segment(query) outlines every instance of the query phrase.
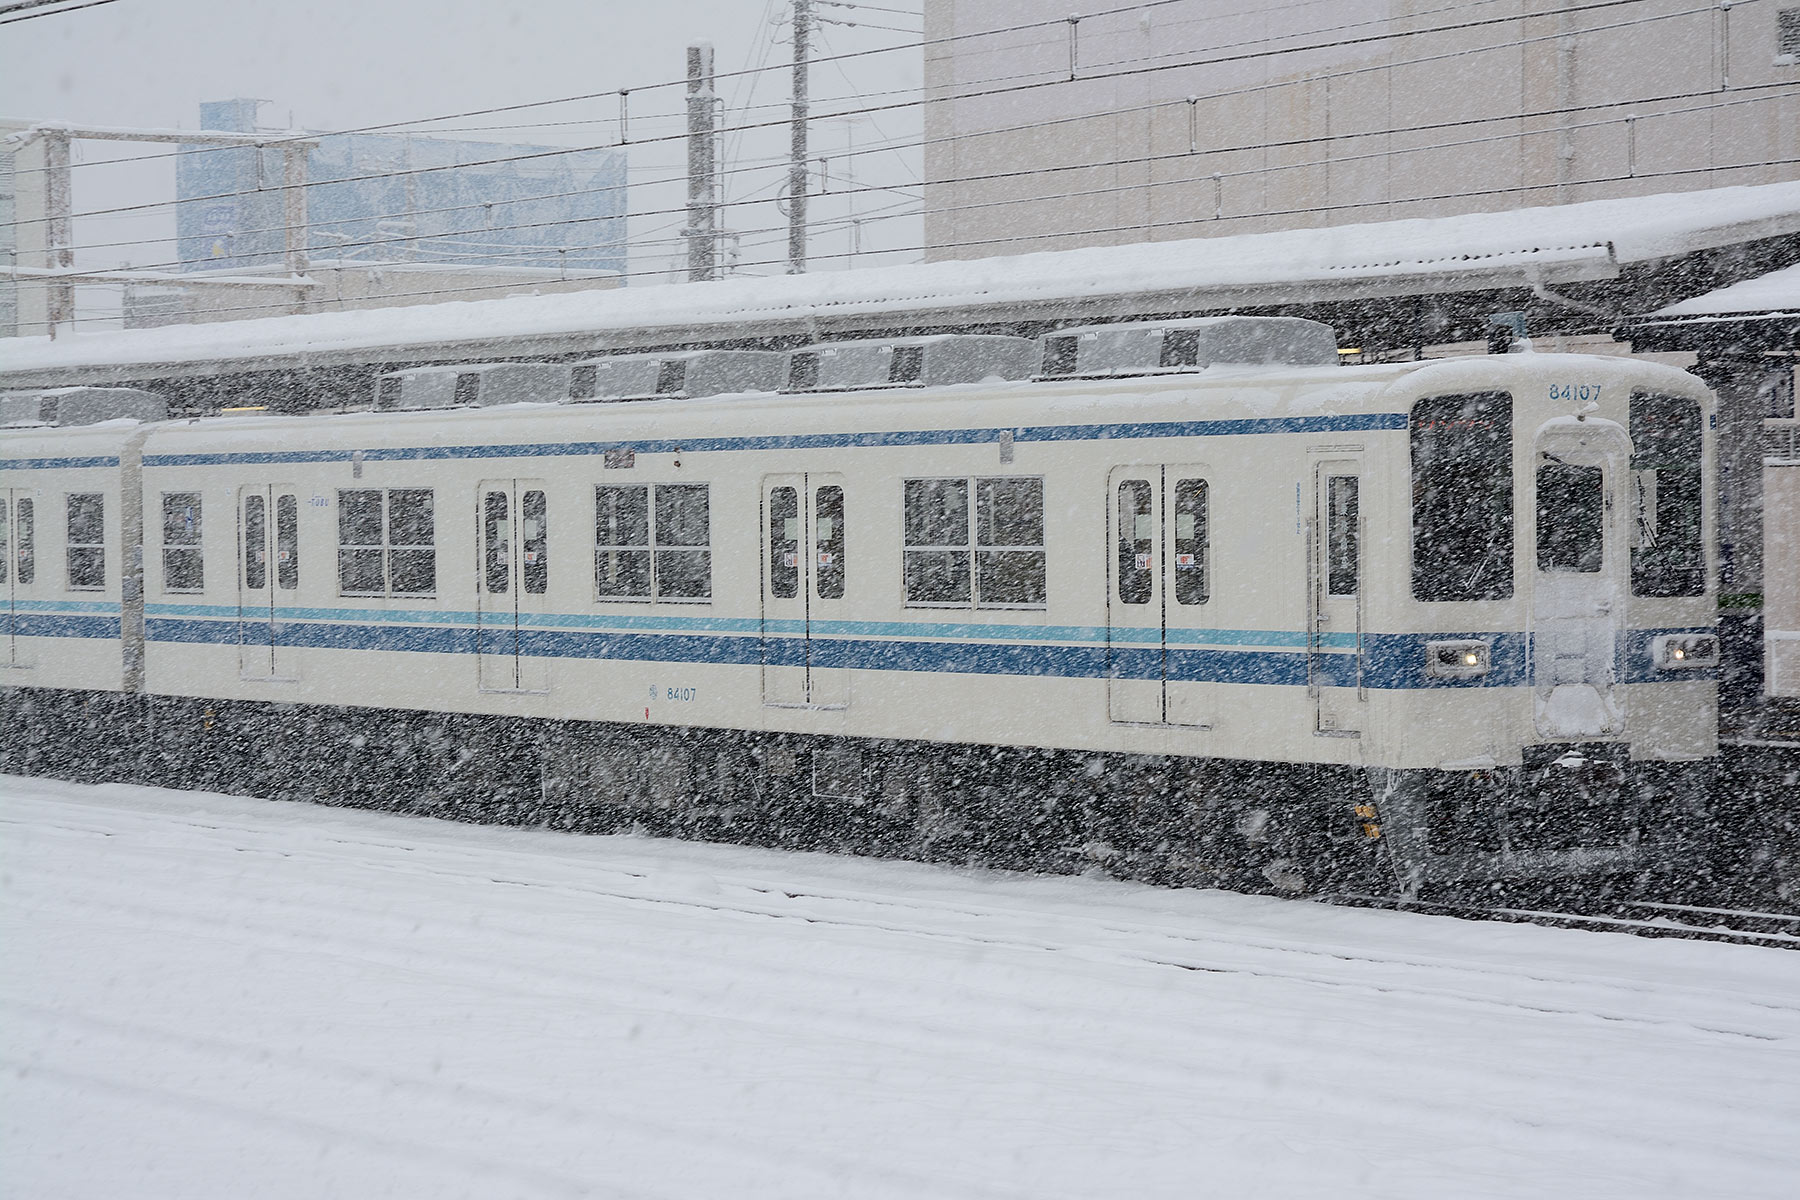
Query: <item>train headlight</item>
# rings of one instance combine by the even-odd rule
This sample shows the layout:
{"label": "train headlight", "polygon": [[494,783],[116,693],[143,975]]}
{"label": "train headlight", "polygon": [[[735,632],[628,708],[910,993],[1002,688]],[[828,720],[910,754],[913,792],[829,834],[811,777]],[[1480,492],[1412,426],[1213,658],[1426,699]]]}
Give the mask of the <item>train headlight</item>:
{"label": "train headlight", "polygon": [[1428,641],[1426,645],[1426,673],[1428,677],[1444,679],[1474,679],[1487,675],[1491,669],[1491,645],[1482,639]]}
{"label": "train headlight", "polygon": [[1658,669],[1673,670],[1717,667],[1720,662],[1720,642],[1716,634],[1667,634],[1655,637],[1651,644],[1652,661]]}

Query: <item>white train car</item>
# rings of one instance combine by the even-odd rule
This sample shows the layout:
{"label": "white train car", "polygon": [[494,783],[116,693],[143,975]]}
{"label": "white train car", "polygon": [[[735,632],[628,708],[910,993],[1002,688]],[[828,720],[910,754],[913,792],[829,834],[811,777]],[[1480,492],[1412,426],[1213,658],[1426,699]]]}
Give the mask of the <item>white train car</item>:
{"label": "white train car", "polygon": [[[1043,340],[1041,377],[929,386],[915,368],[826,392],[197,421],[144,427],[108,457],[97,431],[19,430],[0,475],[54,506],[113,458],[138,462],[107,486],[136,490],[145,529],[143,603],[115,593],[123,629],[69,629],[30,687],[135,691],[171,701],[162,721],[189,752],[229,718],[259,759],[327,771],[346,754],[406,756],[416,720],[366,747],[383,714],[443,714],[431,731],[452,773],[493,755],[534,774],[541,819],[977,859],[1299,891],[1386,889],[1630,874],[1652,867],[1701,793],[1717,730],[1711,395],[1690,375],[1634,360],[1533,354],[1341,368],[1324,326],[1242,319],[1063,332]],[[56,587],[45,613],[85,603]],[[73,664],[109,654],[107,680]]]}

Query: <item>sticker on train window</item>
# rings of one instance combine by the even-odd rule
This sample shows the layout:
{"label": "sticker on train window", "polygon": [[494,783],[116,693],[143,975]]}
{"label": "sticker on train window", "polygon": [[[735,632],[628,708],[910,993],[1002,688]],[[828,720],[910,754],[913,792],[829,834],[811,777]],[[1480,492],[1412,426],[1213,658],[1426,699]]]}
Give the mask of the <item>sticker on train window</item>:
{"label": "sticker on train window", "polygon": [[1549,398],[1554,401],[1578,402],[1597,401],[1601,398],[1602,384],[1578,384],[1565,383],[1549,385]]}

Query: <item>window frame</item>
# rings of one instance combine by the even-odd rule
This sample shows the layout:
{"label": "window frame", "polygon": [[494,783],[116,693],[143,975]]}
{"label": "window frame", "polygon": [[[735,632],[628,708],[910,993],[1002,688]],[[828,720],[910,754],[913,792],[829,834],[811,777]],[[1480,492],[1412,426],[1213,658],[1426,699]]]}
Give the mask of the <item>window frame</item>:
{"label": "window frame", "polygon": [[[901,479],[902,544],[901,567],[902,607],[941,609],[1007,611],[1044,611],[1048,609],[1048,533],[1045,521],[1046,477],[1040,474],[991,475],[911,476]],[[984,541],[984,515],[992,526],[992,514],[983,512],[984,486],[1036,485],[1035,521],[1039,540],[1035,543],[1005,543]],[[962,542],[910,542],[915,523],[910,505],[915,486],[950,485],[963,489]],[[983,574],[991,570],[984,562],[1007,556],[1036,555],[1036,600],[993,600],[984,595]],[[926,555],[947,561],[960,561],[960,570],[951,573],[963,581],[964,597],[945,599],[920,599],[915,593],[911,563]]]}
{"label": "window frame", "polygon": [[[337,540],[338,566],[337,576],[338,594],[343,597],[407,599],[436,599],[438,594],[435,488],[409,487],[337,488],[338,527]],[[380,497],[380,542],[346,542],[344,525],[345,497],[357,493],[370,493]],[[425,542],[399,542],[395,540],[394,497],[399,494],[424,495],[430,508],[424,525],[430,540]],[[365,554],[378,551],[382,567],[382,588],[378,590],[351,589],[345,586],[345,557],[346,553]],[[395,588],[396,556],[429,553],[430,585],[424,588]]]}
{"label": "window frame", "polygon": [[[601,603],[710,604],[714,602],[711,503],[712,482],[706,481],[671,480],[628,484],[595,483],[594,600]],[[643,542],[601,542],[602,495],[608,493],[639,493],[643,510]],[[665,507],[676,502],[664,492],[697,491],[701,498],[704,542],[666,541],[665,526],[675,523]],[[643,591],[607,593],[601,587],[602,554],[644,555]],[[671,568],[677,558],[696,558],[704,564],[703,571],[694,576],[702,581],[701,590],[689,596],[666,591],[679,576]]]}
{"label": "window frame", "polygon": [[[65,591],[103,591],[107,588],[105,492],[84,491],[65,493]],[[98,507],[96,517],[99,527],[98,541],[77,540],[75,534],[75,501],[93,499]],[[96,563],[96,582],[77,582],[77,551],[88,552],[83,555],[83,562],[91,561]]]}
{"label": "window frame", "polygon": [[[1518,596],[1519,490],[1516,462],[1518,452],[1514,430],[1518,402],[1510,391],[1495,389],[1483,391],[1448,392],[1418,397],[1408,406],[1408,596],[1417,603],[1511,602]],[[1441,407],[1451,400],[1464,402],[1467,415],[1449,418],[1450,424],[1466,420],[1474,430],[1478,419],[1496,422],[1490,465],[1500,468],[1486,478],[1490,485],[1484,493],[1472,492],[1474,477],[1467,469],[1430,481],[1431,493],[1421,472],[1421,460],[1429,458],[1425,467],[1443,471],[1443,465],[1424,453],[1422,410],[1433,403]],[[1439,559],[1426,564],[1427,553],[1459,523],[1479,523],[1484,514],[1479,510],[1471,517],[1467,511],[1470,496],[1493,511],[1484,515],[1499,519],[1499,528],[1484,530],[1488,552],[1472,565],[1465,556],[1454,563],[1464,576],[1461,587],[1452,586],[1455,576]],[[1427,527],[1425,497],[1442,492],[1443,501],[1428,514],[1440,521],[1437,527]],[[1474,587],[1491,561],[1499,568],[1491,583],[1479,590]],[[1448,537],[1447,548],[1460,551],[1468,539]],[[1430,412],[1433,423],[1446,418]],[[1456,521],[1446,522],[1445,514],[1454,514]],[[1453,451],[1435,447],[1448,457]],[[1456,461],[1466,466],[1466,455]]]}

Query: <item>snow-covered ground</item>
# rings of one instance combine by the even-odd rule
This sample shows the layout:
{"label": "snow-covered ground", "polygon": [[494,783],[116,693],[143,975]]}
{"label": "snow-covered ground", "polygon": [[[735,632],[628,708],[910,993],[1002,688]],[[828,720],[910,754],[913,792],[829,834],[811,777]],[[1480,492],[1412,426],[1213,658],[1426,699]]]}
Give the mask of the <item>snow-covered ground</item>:
{"label": "snow-covered ground", "polygon": [[1800,1193],[1800,953],[1499,925],[1077,879],[1044,879],[655,841],[469,827],[212,795],[0,779],[0,1192],[28,1198],[611,1197],[1432,1197],[1789,1197]]}

